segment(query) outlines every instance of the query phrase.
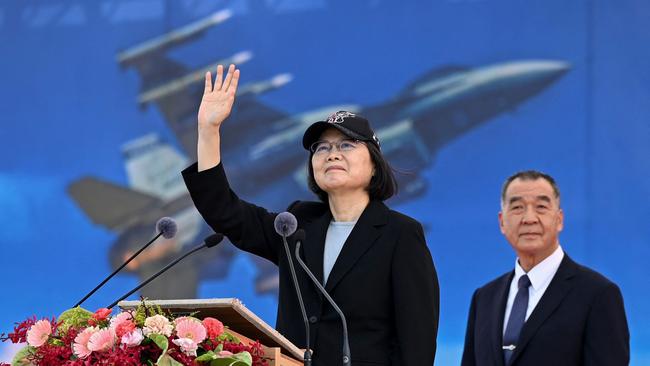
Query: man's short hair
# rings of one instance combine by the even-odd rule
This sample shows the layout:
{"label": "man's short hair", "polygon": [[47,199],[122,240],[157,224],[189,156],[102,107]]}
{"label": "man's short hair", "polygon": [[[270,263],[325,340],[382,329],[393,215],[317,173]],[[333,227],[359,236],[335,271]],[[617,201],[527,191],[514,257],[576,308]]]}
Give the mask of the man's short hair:
{"label": "man's short hair", "polygon": [[520,179],[524,181],[532,181],[540,179],[546,180],[551,186],[553,190],[556,199],[559,200],[560,198],[560,192],[558,187],[554,178],[547,174],[539,171],[533,170],[526,170],[517,172],[506,179],[502,187],[501,196],[501,203],[504,204],[505,200],[506,192],[510,184],[516,179]]}

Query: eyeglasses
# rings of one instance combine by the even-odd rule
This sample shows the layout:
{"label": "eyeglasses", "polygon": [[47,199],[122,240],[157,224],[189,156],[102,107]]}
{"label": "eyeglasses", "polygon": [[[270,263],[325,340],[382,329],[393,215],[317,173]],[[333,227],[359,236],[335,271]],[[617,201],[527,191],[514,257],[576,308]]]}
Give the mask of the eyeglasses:
{"label": "eyeglasses", "polygon": [[351,139],[344,139],[336,142],[324,141],[317,141],[313,143],[310,147],[310,151],[315,155],[323,155],[331,153],[332,150],[335,146],[338,151],[343,153],[351,151],[358,147],[359,144],[363,143],[362,141]]}

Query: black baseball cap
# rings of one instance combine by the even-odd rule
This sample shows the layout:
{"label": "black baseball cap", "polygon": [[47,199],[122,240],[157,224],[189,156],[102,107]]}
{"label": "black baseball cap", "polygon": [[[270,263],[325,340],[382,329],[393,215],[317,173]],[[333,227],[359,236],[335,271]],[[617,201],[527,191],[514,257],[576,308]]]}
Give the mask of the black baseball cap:
{"label": "black baseball cap", "polygon": [[335,128],[348,137],[361,141],[373,143],[379,149],[380,143],[378,138],[372,129],[368,120],[363,117],[347,111],[339,111],[332,114],[324,121],[319,121],[314,123],[305,131],[302,142],[305,149],[310,150],[311,145],[316,142],[324,131],[329,128]]}

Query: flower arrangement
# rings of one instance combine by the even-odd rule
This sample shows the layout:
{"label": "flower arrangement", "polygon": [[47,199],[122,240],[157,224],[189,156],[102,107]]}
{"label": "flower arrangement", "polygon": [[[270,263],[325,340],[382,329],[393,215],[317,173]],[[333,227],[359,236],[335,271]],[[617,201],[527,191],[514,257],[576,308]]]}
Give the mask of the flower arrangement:
{"label": "flower arrangement", "polygon": [[94,365],[149,365],[172,366],[192,365],[219,366],[269,366],[263,355],[262,345],[258,342],[251,345],[245,345],[229,332],[219,320],[210,317],[200,320],[192,316],[174,317],[163,312],[159,307],[147,306],[144,301],[135,311],[123,312],[111,317],[111,310],[104,308],[98,310],[94,313],[79,307],[67,310],[57,318],[37,320],[35,316],[15,325],[13,333],[0,335],[0,340],[28,344],[13,357],[12,365],[54,366],[61,365],[77,366]]}

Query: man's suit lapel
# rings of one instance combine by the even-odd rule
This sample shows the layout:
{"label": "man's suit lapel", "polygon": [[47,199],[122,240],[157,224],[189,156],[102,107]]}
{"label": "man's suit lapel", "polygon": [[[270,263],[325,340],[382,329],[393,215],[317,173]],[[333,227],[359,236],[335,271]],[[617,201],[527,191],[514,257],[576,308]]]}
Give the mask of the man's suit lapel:
{"label": "man's suit lapel", "polygon": [[495,292],[495,296],[491,300],[490,309],[492,309],[492,314],[490,314],[489,318],[496,323],[490,325],[491,333],[490,337],[491,343],[491,347],[496,365],[504,366],[504,359],[502,347],[503,341],[503,326],[506,306],[510,284],[514,275],[514,271],[512,271],[508,274],[503,276]]}
{"label": "man's suit lapel", "polygon": [[[361,215],[347,239],[330,273],[325,289],[331,293],[334,288],[359,259],[375,242],[381,234],[379,227],[387,224],[388,209],[384,204],[378,201],[371,201]],[[322,253],[321,255],[321,268],[322,266]],[[322,277],[322,267],[321,269],[321,279]]]}
{"label": "man's suit lapel", "polygon": [[578,265],[570,259],[566,253],[554,277],[540,300],[524,325],[521,332],[517,347],[511,359],[513,364],[534,336],[539,328],[557,308],[572,288],[570,278],[574,276]]}

